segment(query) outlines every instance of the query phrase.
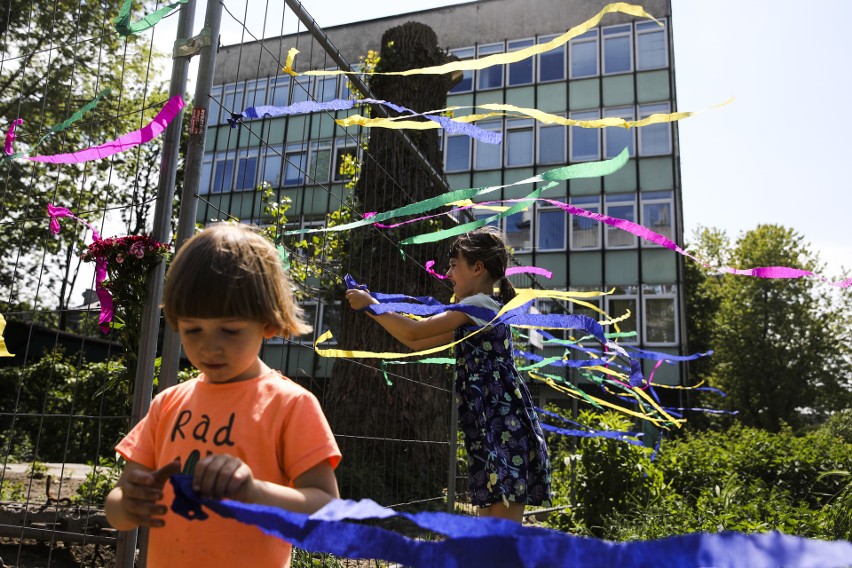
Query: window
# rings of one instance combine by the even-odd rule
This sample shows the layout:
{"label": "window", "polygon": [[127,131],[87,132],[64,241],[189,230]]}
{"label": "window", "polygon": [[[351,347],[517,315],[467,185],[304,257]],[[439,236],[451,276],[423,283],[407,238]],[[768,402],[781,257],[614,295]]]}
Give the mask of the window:
{"label": "window", "polygon": [[623,73],[632,71],[632,47],[631,24],[620,25],[603,28],[603,50],[604,74],[608,74]]}
{"label": "window", "polygon": [[[477,71],[477,88],[480,90],[495,89],[503,86],[503,65],[495,65],[490,67]],[[503,43],[498,44],[491,44],[478,47],[477,56],[479,58],[498,53],[504,52]]]}
{"label": "window", "polygon": [[307,155],[304,144],[299,143],[295,144],[288,144],[285,151],[284,160],[284,186],[301,185],[305,183],[305,178]]}
{"label": "window", "polygon": [[541,251],[550,250],[564,250],[566,245],[565,241],[566,233],[566,212],[558,208],[537,208],[537,215],[536,231],[537,237],[537,249]]}
{"label": "window", "polygon": [[202,164],[199,182],[199,193],[201,195],[210,193],[210,189],[212,180],[211,178],[213,169],[213,159],[211,154],[205,154]]}
{"label": "window", "polygon": [[[634,193],[626,194],[609,194],[605,196],[606,215],[613,217],[630,221],[636,223],[636,202]],[[637,241],[637,237],[631,233],[618,228],[606,225],[605,232],[606,241],[604,245],[608,248],[629,248],[636,247]]]}
{"label": "window", "polygon": [[311,76],[300,76],[292,79],[291,87],[292,93],[292,99],[290,104],[294,104],[300,102],[304,102],[309,100],[311,92]]}
{"label": "window", "polygon": [[[586,316],[596,321],[601,320],[602,314],[589,306],[571,302],[570,305],[570,311],[573,315]],[[594,343],[598,342],[585,330],[581,329],[576,329],[569,332],[570,336],[579,341],[582,337],[588,337],[584,343]],[[584,298],[583,301],[600,310],[601,304],[600,298]]]}
{"label": "window", "polygon": [[[508,76],[507,81],[509,86],[525,85],[533,83],[533,65],[535,58],[532,56],[517,62],[508,64]],[[509,41],[507,51],[511,52],[520,50],[534,45],[534,39],[524,39],[520,40]]]}
{"label": "window", "polygon": [[[584,128],[573,126],[570,127],[571,137],[571,161],[576,162],[594,160],[600,159],[600,129],[596,128]],[[585,111],[570,114],[572,119],[581,120],[592,120],[600,118],[599,111]]]}
{"label": "window", "polygon": [[[617,318],[622,316],[629,310],[630,316],[626,319],[618,322],[618,326],[621,333],[636,333],[638,330],[638,323],[640,315],[638,311],[638,290],[632,286],[630,287],[624,287],[614,295],[606,297],[606,312],[612,318]],[[617,338],[619,343],[633,344],[638,343],[638,337],[634,334],[633,336]],[[608,326],[607,333],[615,333],[614,326]]]}
{"label": "window", "polygon": [[656,345],[672,345],[677,343],[678,333],[676,299],[676,285],[643,285],[643,338],[645,343]]}
{"label": "window", "polygon": [[234,167],[234,160],[223,155],[215,160],[214,173],[211,188],[211,193],[221,193],[227,191],[231,191],[233,181]]}
{"label": "window", "polygon": [[636,39],[637,69],[642,70],[662,68],[667,66],[668,62],[668,55],[666,45],[666,29],[660,26],[655,22],[636,22]]}
{"label": "window", "polygon": [[531,227],[532,205],[531,203],[528,210],[515,213],[504,218],[504,231],[506,238],[507,244],[513,248],[516,252],[530,250],[531,248]]}
{"label": "window", "polygon": [[280,180],[282,163],[281,148],[268,148],[265,153],[262,163],[261,181],[269,183],[274,188],[280,187]]}
{"label": "window", "polygon": [[242,112],[243,108],[258,106],[262,106],[266,104],[266,79],[246,83],[245,90],[245,101],[243,107],[234,112]]}
{"label": "window", "polygon": [[289,98],[291,78],[289,77],[280,77],[274,80],[270,88],[271,93],[272,106],[289,106]]}
{"label": "window", "polygon": [[560,125],[540,125],[538,129],[538,163],[545,164],[553,163],[564,164],[566,160],[566,143],[567,127]]}
{"label": "window", "polygon": [[314,86],[314,100],[318,102],[327,102],[336,98],[337,94],[337,76],[330,76],[328,77],[317,77]]}
{"label": "window", "polygon": [[[478,141],[474,141],[475,163],[475,169],[480,170],[500,168],[501,164],[502,147],[498,144],[489,144]],[[502,128],[502,122],[479,123],[480,128],[486,130],[499,132]]]}
{"label": "window", "polygon": [[232,113],[238,113],[243,110],[242,105],[243,93],[242,89],[238,89],[237,85],[228,85],[223,88],[223,93],[221,101],[221,106],[218,123],[223,125],[232,115]]}
{"label": "window", "polygon": [[304,312],[302,320],[313,328],[313,332],[293,338],[294,342],[312,344],[315,338],[319,337],[320,333],[317,328],[317,317],[319,310],[319,304],[313,300],[308,302],[300,302],[300,306]]}
{"label": "window", "polygon": [[570,47],[570,79],[596,76],[598,73],[598,30],[592,30],[574,39],[569,43]]}
{"label": "window", "polygon": [[[608,127],[603,129],[604,140],[605,158],[613,158],[622,152],[626,146],[628,149],[630,157],[635,156],[634,128]],[[623,108],[618,108],[604,109],[603,113],[604,117],[618,117],[628,121],[634,120],[634,111],[633,107],[627,107]]]}
{"label": "window", "polygon": [[257,155],[248,155],[244,152],[241,152],[237,164],[237,176],[235,186],[235,191],[253,190],[256,186],[256,181],[258,161]]}
{"label": "window", "polygon": [[[473,80],[474,72],[471,70],[463,71],[463,76],[460,82],[458,83],[449,91],[451,94],[469,92],[473,90]],[[449,52],[460,60],[464,60],[474,58],[474,47],[465,48],[452,50]]]}
{"label": "window", "polygon": [[353,141],[349,140],[339,142],[335,149],[334,160],[334,164],[332,172],[332,181],[349,181],[348,178],[340,173],[340,169],[345,155],[349,155],[357,159],[358,157],[358,150]]}
{"label": "window", "polygon": [[310,159],[309,182],[323,184],[327,183],[329,180],[331,153],[331,141],[325,141],[323,142],[315,142],[311,144],[310,151]]}
{"label": "window", "polygon": [[446,143],[445,161],[446,165],[445,168],[447,172],[454,172],[470,170],[470,160],[471,138],[466,135],[448,135]]}
{"label": "window", "polygon": [[[575,215],[571,215],[571,250],[586,250],[599,249],[601,246],[601,223],[595,220],[580,216]],[[593,196],[589,197],[576,197],[571,200],[571,204],[594,213],[600,213],[600,200],[598,196]]]}
{"label": "window", "polygon": [[[497,214],[496,212],[490,209],[481,208],[473,207],[470,211],[473,216],[475,220],[482,220],[490,218]],[[492,226],[499,229],[499,220],[491,220],[485,226]],[[461,223],[465,223],[468,222],[467,218],[463,215],[460,220]]]}
{"label": "window", "polygon": [[[673,217],[673,195],[671,191],[655,191],[640,193],[642,213],[642,220],[641,224],[645,227],[664,236],[670,240],[674,240]],[[652,243],[645,241],[643,246],[659,246]]]}
{"label": "window", "polygon": [[534,121],[530,119],[516,119],[514,120],[508,120],[506,124],[506,166],[510,167],[525,166],[532,165],[534,148],[533,143]]}
{"label": "window", "polygon": [[[315,329],[315,337],[319,337],[323,333],[330,330],[334,331],[340,328],[342,315],[341,312],[341,302],[335,302],[331,304],[321,304],[321,315],[319,319],[319,329]],[[337,343],[336,339],[334,339],[328,343],[332,344]]]}
{"label": "window", "polygon": [[[546,82],[557,81],[565,79],[565,46],[563,45],[549,51],[539,54],[538,61],[539,82]],[[558,36],[545,36],[538,39],[539,44],[547,43]]]}
{"label": "window", "polygon": [[[639,131],[639,149],[640,155],[646,156],[655,155],[663,155],[672,153],[671,128],[670,122],[659,123],[637,128]],[[653,114],[664,113],[670,113],[670,107],[668,103],[658,103],[639,106],[639,120],[643,119]]]}

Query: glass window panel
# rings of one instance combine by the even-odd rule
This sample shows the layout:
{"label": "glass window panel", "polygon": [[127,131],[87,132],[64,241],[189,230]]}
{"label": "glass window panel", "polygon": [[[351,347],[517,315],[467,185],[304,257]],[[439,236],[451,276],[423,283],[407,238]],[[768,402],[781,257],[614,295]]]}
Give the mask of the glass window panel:
{"label": "glass window panel", "polygon": [[[600,157],[600,129],[594,128],[583,128],[570,126],[571,136],[571,161],[575,162],[591,160],[598,160]],[[570,114],[572,119],[583,120],[599,119],[599,115],[598,111],[587,111]]]}
{"label": "glass window panel", "polygon": [[[525,59],[508,65],[508,86],[531,84],[533,81],[533,67],[534,57],[529,57]],[[532,46],[535,42],[531,39],[525,40],[508,41],[508,51],[515,51]]]}
{"label": "glass window panel", "polygon": [[[617,323],[621,333],[637,332],[637,323],[639,316],[637,307],[638,303],[637,298],[613,298],[609,297],[607,301],[607,312],[610,317],[615,318],[622,317],[629,309],[630,317]],[[638,336],[620,338],[618,342],[625,343],[638,343]],[[616,332],[613,326],[608,326],[607,332],[610,333]]]}
{"label": "glass window panel", "polygon": [[563,250],[565,247],[566,213],[560,209],[542,209],[538,211],[538,217],[537,236],[538,242],[537,246],[539,250]]}
{"label": "glass window panel", "polygon": [[638,70],[654,69],[664,67],[667,65],[666,33],[664,28],[660,28],[655,22],[640,22],[636,24],[637,36],[637,66]]}
{"label": "glass window panel", "polygon": [[564,163],[566,154],[565,150],[567,127],[558,125],[556,126],[543,126],[539,127],[539,163]]}
{"label": "glass window panel", "polygon": [[206,194],[210,192],[211,178],[213,167],[212,161],[204,161],[202,164],[199,183],[199,194]]}
{"label": "glass window panel", "polygon": [[262,181],[268,183],[275,188],[280,185],[280,176],[282,161],[282,157],[276,152],[270,149],[265,157],[263,163]]}
{"label": "glass window panel", "polygon": [[315,86],[315,92],[314,96],[316,101],[323,102],[327,102],[336,98],[337,92],[337,79],[336,75],[331,77],[318,77]]}
{"label": "glass window panel", "polygon": [[[477,87],[482,90],[499,88],[503,86],[503,65],[496,65],[477,71],[478,80]],[[503,44],[493,44],[478,47],[478,58],[497,53],[503,53]]]}
{"label": "glass window panel", "polygon": [[311,77],[298,77],[292,79],[292,99],[291,104],[307,101],[310,97],[311,89]]}
{"label": "glass window panel", "polygon": [[[601,224],[593,219],[576,215],[571,215],[571,250],[596,249],[600,248],[601,230]],[[598,197],[592,198],[576,198],[572,199],[572,204],[593,213],[600,213],[600,202]]]}
{"label": "glass window panel", "polygon": [[642,225],[662,235],[671,240],[673,239],[672,212],[672,203],[670,202],[663,202],[643,203],[643,220]]}
{"label": "glass window panel", "polygon": [[304,184],[305,176],[307,152],[302,151],[287,151],[285,155],[285,162],[284,185],[299,185]]}
{"label": "glass window panel", "polygon": [[570,60],[571,78],[577,78],[594,76],[598,74],[598,37],[595,29],[571,41],[570,46]]}
{"label": "glass window panel", "polygon": [[230,118],[233,112],[239,112],[243,109],[236,110],[237,105],[238,107],[237,95],[240,95],[240,99],[241,99],[242,91],[236,92],[233,87],[225,88],[225,93],[223,97],[221,105],[222,105],[219,123],[225,123]]}
{"label": "glass window panel", "polygon": [[[488,169],[495,169],[500,168],[502,160],[502,145],[496,144],[488,144],[475,141],[475,168],[479,170]],[[499,131],[502,127],[498,124],[490,124],[488,125],[480,123],[479,126],[484,129],[492,131]]]}
{"label": "glass window panel", "polygon": [[[641,155],[662,155],[671,153],[672,149],[671,138],[671,128],[670,123],[662,123],[639,127],[638,129],[639,143]],[[639,106],[639,118],[642,119],[653,114],[669,112],[669,104],[653,104]]]}
{"label": "glass window panel", "polygon": [[507,244],[518,251],[531,249],[531,223],[529,219],[530,212],[521,212],[510,215],[505,218],[505,233]]}
{"label": "glass window panel", "polygon": [[[463,77],[460,82],[455,85],[450,91],[450,93],[459,93],[472,91],[473,87],[473,81],[474,71],[463,71]],[[459,58],[459,60],[471,59],[474,55],[474,48],[469,48],[451,50],[451,54]]]}
{"label": "glass window panel", "polygon": [[[474,208],[471,212],[476,220],[482,220],[490,218],[497,214],[496,212],[489,210],[482,209],[478,209]],[[499,229],[499,219],[494,219],[485,224],[488,226],[492,226]],[[467,222],[466,218],[462,218],[462,222]]]}
{"label": "glass window panel", "polygon": [[311,153],[310,180],[315,183],[327,183],[329,179],[329,174],[331,155],[331,150],[329,146],[326,148],[313,148]]}
{"label": "glass window panel", "polygon": [[644,338],[647,343],[655,343],[670,344],[676,342],[675,307],[675,302],[674,298],[645,298],[644,304],[645,326],[645,336]]}
{"label": "glass window panel", "polygon": [[[635,155],[634,128],[611,127],[603,129],[605,153],[605,158],[611,158],[616,156],[622,152],[626,146],[631,157]],[[629,121],[634,119],[633,108],[628,109],[604,109],[604,117],[618,117]]]}
{"label": "glass window panel", "polygon": [[231,190],[234,170],[234,164],[233,160],[220,160],[216,162],[213,182],[212,193],[220,193]]}
{"label": "glass window panel", "polygon": [[[555,49],[539,54],[538,58],[539,64],[539,82],[545,82],[561,80],[565,79],[565,46],[563,45]],[[557,36],[547,36],[539,39],[539,43],[546,43]]]}
{"label": "glass window panel", "polygon": [[252,156],[239,159],[237,169],[236,190],[243,190],[254,189],[257,169],[257,162],[258,160],[256,156]]}
{"label": "glass window panel", "polygon": [[632,26],[628,25],[618,26],[603,29],[604,41],[603,47],[604,55],[604,73],[608,74],[628,72],[632,70],[631,38],[630,31]]}
{"label": "glass window panel", "polygon": [[272,106],[287,106],[289,103],[289,96],[291,79],[288,77],[286,78],[278,78],[272,88]]}
{"label": "glass window panel", "polygon": [[[613,203],[607,196],[606,214],[608,216],[627,220],[636,223],[636,209],[634,197],[631,194],[629,201],[625,201],[620,197]],[[606,228],[606,246],[609,248],[624,248],[636,246],[636,236],[626,231],[607,225]]]}
{"label": "glass window panel", "polygon": [[245,101],[242,108],[238,109],[237,112],[241,112],[244,108],[252,106],[262,106],[266,104],[266,88],[265,81],[247,88],[246,92]]}
{"label": "glass window panel", "polygon": [[463,135],[448,136],[446,144],[446,172],[465,171],[470,170],[470,149],[471,141],[470,137]]}
{"label": "glass window panel", "polygon": [[357,158],[357,150],[355,146],[343,146],[335,148],[335,156],[334,167],[332,171],[332,181],[347,181],[347,178],[340,173],[340,168],[343,162],[343,156],[348,155]]}
{"label": "glass window panel", "polygon": [[533,162],[533,127],[532,121],[522,121],[526,126],[522,128],[512,128],[513,120],[507,125],[506,142],[506,165],[510,167],[517,166],[531,165]]}

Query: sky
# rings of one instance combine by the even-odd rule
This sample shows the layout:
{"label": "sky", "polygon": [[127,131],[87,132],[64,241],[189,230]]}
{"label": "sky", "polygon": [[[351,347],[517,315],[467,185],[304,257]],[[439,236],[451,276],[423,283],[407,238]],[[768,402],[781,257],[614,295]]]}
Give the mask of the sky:
{"label": "sky", "polygon": [[[826,265],[823,275],[836,280],[843,266],[852,271],[852,232],[842,229],[852,211],[852,184],[846,176],[845,160],[852,160],[852,117],[848,103],[852,87],[847,40],[852,13],[851,0],[816,0],[806,4],[789,0],[671,0],[678,110],[698,111],[734,98],[730,104],[710,110],[680,122],[680,137],[684,227],[687,240],[699,226],[723,229],[733,240],[760,224],[774,223],[796,230]],[[450,0],[415,0],[362,3],[339,0],[302,0],[304,6],[322,28],[358,21],[462,3]],[[225,0],[225,5],[237,18],[248,14],[248,28],[258,35],[263,28],[263,10],[246,10],[246,0]],[[222,44],[233,44],[245,37],[228,14],[223,15]],[[158,25],[159,38],[174,37],[174,17]],[[197,31],[200,27],[204,3],[199,0]],[[285,26],[296,23],[289,11]],[[277,30],[265,35],[280,35],[280,16]]]}

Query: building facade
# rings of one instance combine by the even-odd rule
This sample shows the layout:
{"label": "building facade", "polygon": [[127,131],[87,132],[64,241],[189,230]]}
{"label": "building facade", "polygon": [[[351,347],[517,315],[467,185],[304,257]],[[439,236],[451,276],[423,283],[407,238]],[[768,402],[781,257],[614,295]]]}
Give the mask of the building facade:
{"label": "building facade", "polygon": [[[300,49],[295,70],[336,68],[334,63],[308,32],[267,40],[224,47],[218,53],[200,192],[199,223],[233,214],[243,220],[262,221],[262,203],[255,188],[263,181],[291,200],[288,220],[301,227],[324,223],[326,213],[339,207],[349,193],[339,169],[344,155],[359,153],[359,134],[339,127],[333,121],[348,113],[310,113],[247,123],[232,129],[226,120],[247,106],[285,105],[308,100],[326,101],[350,95],[345,77],[291,77],[280,69],[290,47]],[[683,244],[677,123],[634,128],[585,129],[543,124],[532,119],[503,117],[476,122],[480,128],[503,132],[502,145],[483,144],[464,135],[443,136],[444,170],[451,189],[506,185],[564,165],[611,158],[627,147],[631,157],[626,167],[607,177],[563,182],[544,197],[635,222]],[[650,0],[643,7],[664,25],[618,13],[605,16],[599,26],[559,48],[513,64],[466,72],[448,95],[448,105],[464,107],[455,116],[476,112],[477,104],[504,103],[584,120],[615,116],[630,120],[676,111],[670,1]],[[633,314],[620,328],[636,334],[618,340],[623,344],[675,354],[685,353],[682,257],[671,251],[589,219],[571,216],[557,207],[541,202],[503,220],[501,225],[520,264],[544,267],[554,274],[541,285],[562,290],[613,290],[612,294],[590,301],[612,315]],[[478,58],[546,42],[596,14],[605,4],[583,0],[483,0],[324,29],[336,48],[351,63],[378,47],[384,30],[414,20],[428,25],[438,34],[439,44],[460,59]],[[329,364],[310,351],[307,338],[303,348],[281,343],[287,354],[272,355],[288,372],[325,376]],[[665,364],[655,371],[654,382],[679,386],[685,382],[685,367]],[[338,307],[307,304],[318,332],[332,326]],[[543,312],[592,313],[586,308],[543,301],[536,307]],[[488,199],[510,200],[526,196],[530,186],[503,189]],[[524,279],[516,277],[516,285],[528,285]],[[545,346],[545,354],[562,352]]]}

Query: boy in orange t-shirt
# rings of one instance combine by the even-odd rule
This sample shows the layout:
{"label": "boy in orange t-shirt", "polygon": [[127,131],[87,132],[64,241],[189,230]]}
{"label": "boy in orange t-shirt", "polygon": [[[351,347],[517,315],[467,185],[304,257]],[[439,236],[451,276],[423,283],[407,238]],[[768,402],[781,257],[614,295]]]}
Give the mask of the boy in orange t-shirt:
{"label": "boy in orange t-shirt", "polygon": [[170,266],[165,285],[163,310],[168,323],[178,330],[187,359],[201,372],[199,377],[163,391],[152,402],[149,412],[115,448],[128,462],[121,478],[107,498],[106,513],[111,526],[124,531],[140,526],[151,527],[148,552],[148,567],[203,566],[289,567],[291,545],[250,526],[213,516],[202,522],[188,520],[166,509],[174,494],[166,479],[179,471],[193,476],[193,487],[200,495],[268,505],[305,513],[314,512],[339,495],[334,470],[342,457],[317,400],[311,393],[265,365],[258,355],[263,339],[278,335],[298,335],[310,331],[292,295],[288,279],[273,244],[245,226],[221,222],[204,230],[184,243]]}

